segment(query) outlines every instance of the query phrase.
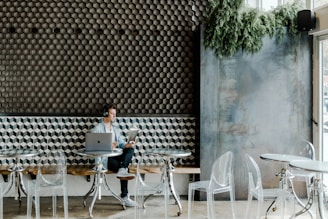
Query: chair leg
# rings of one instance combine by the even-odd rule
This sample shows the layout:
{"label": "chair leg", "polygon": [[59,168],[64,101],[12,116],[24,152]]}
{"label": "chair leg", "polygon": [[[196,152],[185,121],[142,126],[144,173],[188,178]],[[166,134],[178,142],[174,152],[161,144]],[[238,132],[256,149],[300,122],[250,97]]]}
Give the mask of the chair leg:
{"label": "chair leg", "polygon": [[258,219],[262,218],[261,217],[263,206],[263,202],[264,202],[263,198],[260,198],[258,201],[258,206],[256,218]]}
{"label": "chair leg", "polygon": [[55,190],[53,190],[52,199],[52,205],[53,217],[56,218],[56,214],[57,202],[57,198]]}
{"label": "chair leg", "polygon": [[36,219],[40,219],[40,196],[39,191],[36,191],[35,194],[35,207]]}
{"label": "chair leg", "polygon": [[142,209],[144,208],[143,203],[144,196],[143,195],[143,191],[141,191],[137,189],[136,191],[137,195],[136,193],[136,199],[137,205],[135,209],[136,219],[140,219],[141,217]]}
{"label": "chair leg", "polygon": [[252,199],[253,198],[251,194],[249,192],[248,197],[248,201],[247,202],[246,213],[245,218],[248,219],[250,218],[250,214],[249,216],[250,210]]}
{"label": "chair leg", "polygon": [[32,187],[32,183],[30,182],[28,182],[28,187],[27,202],[27,219],[30,219],[32,216],[32,208],[33,202]]}
{"label": "chair leg", "polygon": [[66,219],[70,218],[68,216],[68,196],[66,188],[64,188],[63,190],[63,194],[64,210],[64,218]]}
{"label": "chair leg", "polygon": [[231,203],[232,215],[233,219],[235,219],[235,209],[234,211],[235,207],[234,205],[235,201],[235,194],[233,190],[230,190],[230,199]]}
{"label": "chair leg", "polygon": [[194,197],[195,191],[192,184],[189,184],[188,195],[188,219],[191,219],[192,211],[194,203]]}
{"label": "chair leg", "polygon": [[169,207],[168,208],[169,200],[169,194],[170,196],[169,191],[170,193],[169,189],[169,185],[167,181],[168,180],[165,180],[164,185],[163,191],[164,193],[164,199],[165,207],[164,205],[165,215],[165,219],[169,218],[168,217],[168,213]]}
{"label": "chair leg", "polygon": [[214,219],[215,217],[214,208],[213,204],[214,206],[214,193],[210,191],[207,191],[207,206],[208,218],[210,219]]}
{"label": "chair leg", "polygon": [[311,181],[313,179],[307,178],[306,179],[306,184],[307,198],[309,199],[311,195],[311,187],[310,189]]}

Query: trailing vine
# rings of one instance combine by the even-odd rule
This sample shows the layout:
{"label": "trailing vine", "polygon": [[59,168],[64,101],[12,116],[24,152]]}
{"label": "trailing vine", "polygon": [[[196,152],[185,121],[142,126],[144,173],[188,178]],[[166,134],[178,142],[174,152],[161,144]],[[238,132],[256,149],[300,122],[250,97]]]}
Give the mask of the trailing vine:
{"label": "trailing vine", "polygon": [[278,42],[281,42],[285,34],[285,27],[287,27],[289,33],[295,35],[299,33],[297,29],[296,18],[299,7],[296,3],[290,4],[285,4],[277,7],[270,12],[262,12],[255,9],[242,7],[242,0],[208,0],[206,22],[204,33],[204,46],[213,50],[218,57],[228,56],[232,56],[240,50],[241,50],[247,53],[254,53],[259,51],[263,45],[262,38],[266,35],[271,37],[275,36]]}

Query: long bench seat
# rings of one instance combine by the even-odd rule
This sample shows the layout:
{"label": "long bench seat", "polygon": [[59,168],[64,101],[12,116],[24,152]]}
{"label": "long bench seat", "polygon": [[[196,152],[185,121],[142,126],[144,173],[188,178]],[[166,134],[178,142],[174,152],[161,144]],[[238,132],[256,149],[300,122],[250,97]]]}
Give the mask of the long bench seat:
{"label": "long bench seat", "polygon": [[[86,176],[93,175],[96,173],[93,170],[94,165],[68,165],[67,168],[67,174],[82,176]],[[177,166],[179,167],[175,167],[174,173],[179,174],[200,174],[200,168],[198,167],[193,167]],[[158,166],[150,166],[148,167],[143,169],[141,173],[143,174],[156,173],[161,173],[160,167]],[[35,175],[37,174],[37,167],[29,167],[23,172],[25,173]],[[134,166],[130,166],[129,168],[129,172],[134,173],[136,173],[138,167]],[[44,174],[51,174],[52,170],[51,167],[49,168],[43,168],[44,172]],[[2,174],[9,174],[9,170],[0,170],[1,175]],[[108,170],[107,170],[106,174],[111,174],[115,173],[115,172]]]}
{"label": "long bench seat", "polygon": [[[94,165],[68,165],[67,168],[67,174],[82,176],[94,175],[94,173],[93,169]],[[179,174],[200,174],[200,169],[199,167],[195,167],[177,166],[179,167],[175,167],[174,173]],[[143,174],[156,173],[161,173],[160,167],[158,166],[150,166],[148,167],[143,169],[141,173]],[[36,175],[37,173],[38,168],[34,166],[35,167],[26,167],[22,172],[23,174],[27,174]],[[11,173],[8,169],[8,166],[0,166],[0,174],[4,175],[8,175]],[[129,172],[134,173],[136,173],[138,167],[134,166],[130,166],[129,168]],[[45,174],[49,174],[53,171],[51,167],[47,168],[43,168]],[[108,174],[113,174],[114,172],[109,170],[105,173]]]}

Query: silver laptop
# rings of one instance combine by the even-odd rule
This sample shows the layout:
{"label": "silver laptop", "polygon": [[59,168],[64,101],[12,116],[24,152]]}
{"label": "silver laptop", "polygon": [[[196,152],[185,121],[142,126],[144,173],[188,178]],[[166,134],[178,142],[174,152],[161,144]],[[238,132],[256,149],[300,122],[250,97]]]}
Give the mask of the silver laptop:
{"label": "silver laptop", "polygon": [[85,150],[90,152],[91,151],[112,151],[112,133],[86,133],[86,148]]}

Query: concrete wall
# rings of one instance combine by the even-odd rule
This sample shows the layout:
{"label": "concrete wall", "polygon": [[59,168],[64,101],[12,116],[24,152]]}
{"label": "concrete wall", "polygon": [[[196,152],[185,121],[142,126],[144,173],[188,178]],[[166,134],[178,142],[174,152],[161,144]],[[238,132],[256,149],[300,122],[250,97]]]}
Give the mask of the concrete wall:
{"label": "concrete wall", "polygon": [[244,154],[248,153],[258,161],[262,172],[264,187],[277,187],[278,180],[274,174],[280,170],[282,164],[260,160],[259,156],[263,153],[297,153],[303,139],[311,140],[311,100],[312,96],[311,77],[311,39],[305,34],[295,37],[287,36],[280,45],[275,40],[268,37],[263,39],[264,44],[262,50],[255,54],[248,55],[241,52],[230,58],[217,59],[212,51],[201,48],[201,83],[200,141],[201,179],[209,178],[212,163],[220,154],[228,150],[233,151],[235,156],[235,166],[234,170],[236,191],[236,199],[243,199],[247,198],[247,191],[248,181],[244,159]]}

